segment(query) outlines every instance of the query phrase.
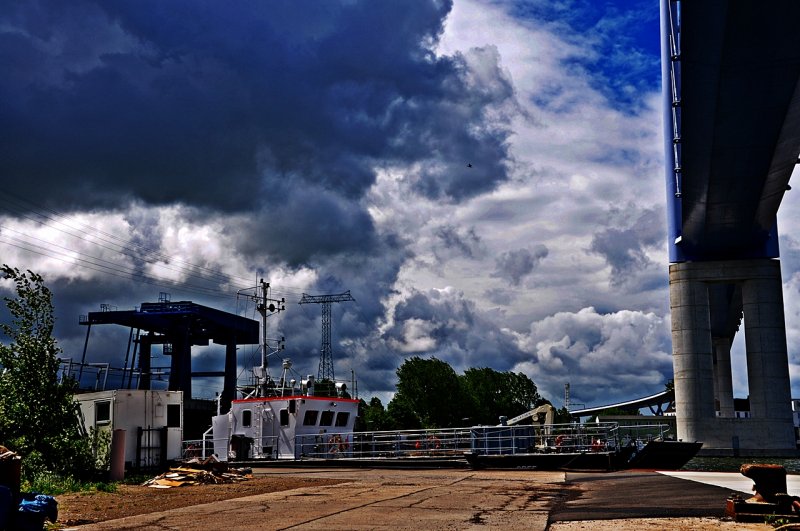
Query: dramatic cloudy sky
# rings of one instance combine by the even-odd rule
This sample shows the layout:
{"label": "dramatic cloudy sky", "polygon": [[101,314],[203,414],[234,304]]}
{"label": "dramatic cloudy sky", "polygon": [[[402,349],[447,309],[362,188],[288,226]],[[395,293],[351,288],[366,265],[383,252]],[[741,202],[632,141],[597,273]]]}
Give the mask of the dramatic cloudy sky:
{"label": "dramatic cloudy sky", "polygon": [[[66,357],[81,358],[86,330],[78,317],[107,304],[122,310],[157,300],[161,293],[253,317],[252,304],[235,294],[263,277],[273,284],[272,296],[287,298],[286,311],[269,319],[269,336],[286,336],[286,351],[302,374],[316,374],[320,343],[320,306],[298,305],[300,295],[351,292],[356,301],[333,306],[336,376],[358,375],[360,396],[391,396],[397,367],[410,356],[437,356],[459,370],[484,366],[527,373],[556,405],[562,405],[564,384],[570,382],[573,402],[597,405],[658,392],[671,377],[657,1],[611,0],[471,0],[211,2],[143,0],[127,2],[25,0],[4,2],[0,8],[0,259],[5,264],[42,273],[55,295],[58,339]],[[792,374],[800,377],[800,240],[781,237]],[[129,331],[110,326],[93,328],[86,357],[90,361],[123,365]],[[194,348],[194,369],[221,370],[221,347]],[[779,219],[783,235],[798,234],[797,203],[787,195]],[[243,377],[259,356],[252,346],[238,351]],[[213,396],[221,381],[196,382],[195,395]],[[734,385],[738,396],[746,396],[746,377],[739,371]],[[733,355],[741,363],[740,340]]]}

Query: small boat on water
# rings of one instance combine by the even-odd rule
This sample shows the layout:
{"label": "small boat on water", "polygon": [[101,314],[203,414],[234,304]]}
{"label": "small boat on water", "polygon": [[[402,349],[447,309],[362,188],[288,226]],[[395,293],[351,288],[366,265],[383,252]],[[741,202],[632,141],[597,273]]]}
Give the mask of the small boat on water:
{"label": "small boat on water", "polygon": [[[464,428],[360,432],[354,432],[353,428],[358,412],[358,401],[347,396],[345,384],[337,383],[335,396],[316,396],[313,376],[303,380],[299,386],[283,377],[269,394],[233,400],[230,412],[213,417],[211,436],[213,452],[219,460],[334,466],[363,466],[456,467],[555,470],[609,471],[632,468],[663,469],[678,469],[696,455],[702,443],[670,440],[666,425],[622,426],[614,422],[557,424],[536,422],[523,425],[476,426]],[[289,360],[284,360],[285,372],[290,366]],[[523,416],[537,417],[534,410]]]}
{"label": "small boat on water", "polygon": [[[607,471],[632,468],[678,469],[695,456],[703,443],[678,441],[668,437],[668,426],[661,424],[622,426],[615,422],[597,422],[558,424],[553,423],[556,411],[552,405],[546,404],[509,420],[502,419],[500,426],[472,428],[473,447],[464,456],[474,468],[533,468],[543,470],[570,470]],[[531,424],[519,425],[529,419]]]}
{"label": "small boat on water", "polygon": [[[608,471],[635,468],[670,470],[680,468],[696,455],[703,443],[672,440],[665,435],[666,425],[656,425],[629,427],[620,426],[616,423],[550,424],[538,426],[519,426],[479,427],[473,428],[473,447],[463,455],[473,468],[526,468],[544,470]],[[630,434],[633,430],[640,434]]]}

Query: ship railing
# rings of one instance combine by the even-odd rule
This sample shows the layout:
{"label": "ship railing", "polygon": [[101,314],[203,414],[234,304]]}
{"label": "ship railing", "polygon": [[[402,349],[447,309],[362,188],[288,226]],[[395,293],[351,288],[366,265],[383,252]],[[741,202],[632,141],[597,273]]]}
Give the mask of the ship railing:
{"label": "ship railing", "polygon": [[642,424],[620,425],[618,428],[618,436],[620,443],[623,447],[635,445],[641,449],[649,442],[656,440],[666,440],[674,437],[671,432],[673,430],[669,424],[652,423],[650,424]]}
{"label": "ship railing", "polygon": [[471,433],[469,428],[456,428],[452,429],[434,429],[333,433],[306,435],[298,435],[295,439],[296,458],[306,457],[331,459],[342,458],[388,458],[460,456],[471,447]]}
{"label": "ship railing", "polygon": [[187,460],[196,458],[201,460],[205,459],[214,453],[214,445],[213,440],[206,438],[205,439],[183,440],[181,444],[181,455],[183,460]]}
{"label": "ship railing", "polygon": [[[211,455],[214,451],[214,444],[210,441],[205,441],[202,439],[190,439],[181,441],[181,457],[185,460],[197,458],[198,459],[205,459],[206,455]],[[204,443],[208,445],[206,448],[203,447]]]}
{"label": "ship railing", "polygon": [[204,439],[182,440],[182,460],[196,459],[204,460],[213,455],[222,460],[273,459],[278,459],[278,436],[266,436],[255,439],[240,435],[234,435],[229,438],[212,438],[210,430],[204,434]]}
{"label": "ship railing", "polygon": [[279,459],[279,448],[278,444],[279,438],[278,436],[263,436],[253,442],[253,446],[250,450],[250,455],[255,459]]}
{"label": "ship railing", "polygon": [[471,428],[472,445],[470,451],[484,455],[542,453],[566,453],[611,452],[619,448],[618,423],[600,423],[541,424],[505,426],[479,426]]}

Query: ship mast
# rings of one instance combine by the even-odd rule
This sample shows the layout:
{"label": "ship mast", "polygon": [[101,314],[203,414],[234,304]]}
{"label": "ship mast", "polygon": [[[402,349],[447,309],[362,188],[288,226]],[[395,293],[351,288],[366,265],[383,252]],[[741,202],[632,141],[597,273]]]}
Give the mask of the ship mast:
{"label": "ship mast", "polygon": [[[275,299],[269,297],[270,284],[261,279],[256,289],[256,294],[252,296],[256,303],[256,309],[261,316],[261,364],[257,373],[257,396],[266,396],[268,384],[271,380],[269,372],[267,359],[269,352],[267,333],[267,318],[268,316],[285,310],[285,298]],[[283,348],[283,337],[279,342],[278,350]]]}

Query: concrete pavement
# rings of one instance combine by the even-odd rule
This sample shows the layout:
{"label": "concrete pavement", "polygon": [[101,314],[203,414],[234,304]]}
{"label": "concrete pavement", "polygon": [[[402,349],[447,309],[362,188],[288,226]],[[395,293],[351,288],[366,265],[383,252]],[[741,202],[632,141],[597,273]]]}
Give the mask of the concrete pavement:
{"label": "concrete pavement", "polygon": [[259,495],[132,517],[78,527],[79,531],[164,530],[203,530],[224,529],[232,531],[273,530],[360,530],[364,529],[421,530],[453,530],[502,528],[508,531],[521,530],[544,531],[547,526],[549,510],[557,500],[565,495],[564,474],[559,472],[442,470],[311,469],[254,469],[256,475],[280,475],[287,474],[348,479],[353,481],[331,486],[315,487]]}
{"label": "concrete pavement", "polygon": [[307,468],[287,469],[254,468],[254,475],[279,477],[285,475],[342,479],[347,482],[329,486],[311,487],[239,498],[77,527],[79,531],[170,530],[349,530],[384,529],[417,531],[487,529],[547,531],[549,522],[563,522],[589,520],[604,521],[616,529],[624,517],[635,529],[637,519],[649,517],[722,517],[729,488],[699,483],[697,475],[690,481],[650,471],[634,471],[583,474],[526,470],[491,470],[437,469],[432,470]]}

